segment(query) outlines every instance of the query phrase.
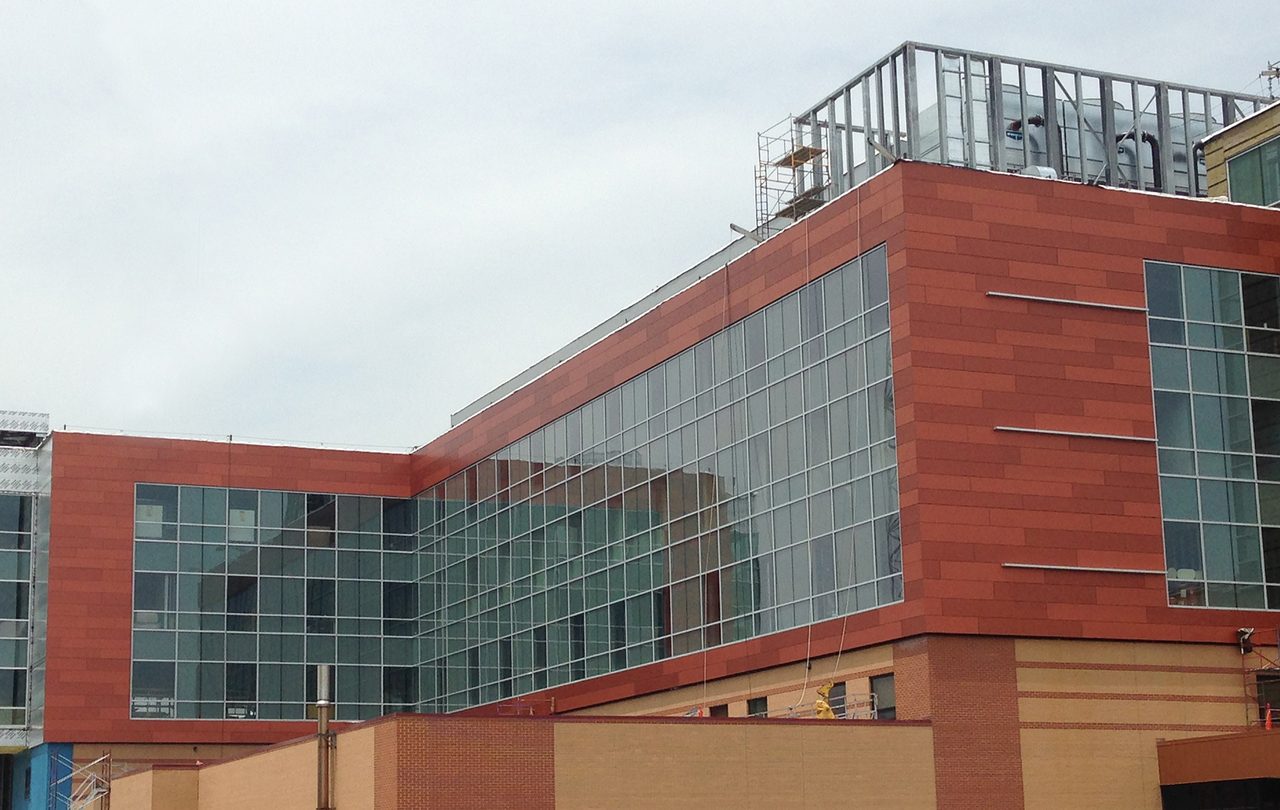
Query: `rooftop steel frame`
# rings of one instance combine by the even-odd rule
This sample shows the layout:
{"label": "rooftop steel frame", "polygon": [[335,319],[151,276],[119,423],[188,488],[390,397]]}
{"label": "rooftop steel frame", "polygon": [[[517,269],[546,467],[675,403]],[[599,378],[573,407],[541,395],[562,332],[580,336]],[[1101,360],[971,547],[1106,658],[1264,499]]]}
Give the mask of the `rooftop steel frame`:
{"label": "rooftop steel frame", "polygon": [[767,235],[779,214],[789,220],[813,210],[902,158],[998,171],[1035,173],[1034,166],[1052,170],[1058,178],[1185,196],[1203,196],[1205,185],[1200,142],[1208,135],[1270,103],[1263,97],[908,41],[806,110],[759,135],[761,158],[757,173],[757,223]]}

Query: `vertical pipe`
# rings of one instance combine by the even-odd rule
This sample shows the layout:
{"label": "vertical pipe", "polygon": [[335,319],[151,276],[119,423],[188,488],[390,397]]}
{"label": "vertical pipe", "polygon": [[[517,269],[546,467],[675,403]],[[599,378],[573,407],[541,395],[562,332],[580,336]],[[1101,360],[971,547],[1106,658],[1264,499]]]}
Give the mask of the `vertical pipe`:
{"label": "vertical pipe", "polygon": [[1082,74],[1075,72],[1074,78],[1078,154],[1079,166],[1079,177],[1082,182],[1088,182],[1090,173],[1087,158],[1085,131],[1086,126],[1085,121],[1086,107],[1083,92]]}
{"label": "vertical pipe", "polygon": [[1065,174],[1065,152],[1063,148],[1056,96],[1056,69],[1046,65],[1041,67],[1044,140],[1048,165],[1062,178]]}
{"label": "vertical pipe", "polygon": [[946,85],[944,73],[944,54],[940,51],[933,51],[934,58],[936,89],[939,150],[938,162],[945,165],[950,163],[949,147],[947,127],[948,123]]}
{"label": "vertical pipe", "polygon": [[1103,175],[1105,184],[1112,185],[1116,183],[1118,162],[1117,156],[1115,111],[1113,101],[1113,89],[1111,79],[1104,75],[1099,75],[1100,99],[1100,112],[1103,130],[1103,142],[1102,146],[1104,165]]}
{"label": "vertical pipe", "polygon": [[1193,152],[1190,124],[1190,94],[1184,87],[1181,91],[1181,107],[1183,138],[1183,143],[1186,156],[1187,174],[1187,192],[1189,196],[1197,196],[1194,191],[1198,179],[1196,175],[1198,169]]}
{"label": "vertical pipe", "polygon": [[331,784],[332,738],[329,726],[332,708],[331,695],[331,681],[332,665],[322,663],[316,667],[317,685],[317,739],[318,743],[317,758],[317,810],[332,810],[331,797]]}
{"label": "vertical pipe", "polygon": [[1145,171],[1142,150],[1143,143],[1142,108],[1140,94],[1140,84],[1136,81],[1130,81],[1133,112],[1133,121],[1132,125],[1134,156],[1135,176],[1136,188],[1140,190],[1146,190]]}
{"label": "vertical pipe", "polygon": [[856,162],[853,145],[853,133],[852,96],[852,87],[847,87],[843,92],[843,108],[845,124],[843,142],[843,149],[845,156],[845,167],[848,173],[848,182],[843,186],[845,190],[852,187],[857,181],[855,174]]}
{"label": "vertical pipe", "polygon": [[962,73],[960,77],[962,116],[966,151],[964,164],[971,168],[979,168],[977,156],[976,137],[974,130],[972,67],[972,56],[965,52],[963,59]]}
{"label": "vertical pipe", "polygon": [[1030,147],[1030,135],[1027,121],[1029,117],[1027,109],[1026,76],[1026,67],[1024,62],[1017,62],[1018,80],[1020,131],[1022,135],[1022,168],[1032,165]]}
{"label": "vertical pipe", "polygon": [[1155,150],[1160,150],[1161,156],[1159,176],[1155,178],[1156,190],[1169,194],[1175,194],[1177,190],[1174,183],[1173,160],[1174,153],[1173,146],[1169,96],[1170,92],[1169,87],[1162,82],[1156,85],[1157,144]]}
{"label": "vertical pipe", "polygon": [[842,140],[839,134],[836,102],[834,96],[828,101],[827,110],[827,121],[826,142],[829,155],[829,168],[831,176],[831,191],[826,195],[828,200],[833,199],[845,190],[844,177],[844,162],[842,154]]}
{"label": "vertical pipe", "polygon": [[906,142],[905,149],[899,148],[898,153],[900,157],[913,158],[918,157],[919,147],[919,100],[917,82],[916,50],[914,43],[907,43],[904,49],[903,61],[902,94],[895,97],[895,109],[897,109],[896,99],[901,98],[905,99],[906,129]]}
{"label": "vertical pipe", "polygon": [[1004,96],[1001,61],[993,56],[990,60],[990,74],[988,80],[990,90],[989,127],[991,131],[991,141],[994,163],[993,168],[997,171],[1006,171],[1005,143]]}
{"label": "vertical pipe", "polygon": [[[882,66],[877,66],[875,74],[876,112],[876,139],[887,148],[892,148],[885,134],[885,118],[883,106],[884,95],[882,71]],[[884,167],[884,157],[877,155],[877,172]]]}
{"label": "vertical pipe", "polygon": [[[890,115],[885,120],[892,126],[893,134],[893,139],[890,147],[897,159],[906,156],[901,139],[902,125],[899,114],[899,101],[901,91],[899,80],[897,64],[897,55],[891,57],[887,63],[889,88],[889,98],[891,105]],[[885,101],[882,95],[882,106]]]}
{"label": "vertical pipe", "polygon": [[862,96],[863,118],[862,123],[864,144],[863,148],[867,165],[867,178],[871,177],[878,171],[880,157],[877,150],[870,148],[866,141],[872,137],[872,123],[870,99],[871,87],[871,76],[866,76],[862,81]]}

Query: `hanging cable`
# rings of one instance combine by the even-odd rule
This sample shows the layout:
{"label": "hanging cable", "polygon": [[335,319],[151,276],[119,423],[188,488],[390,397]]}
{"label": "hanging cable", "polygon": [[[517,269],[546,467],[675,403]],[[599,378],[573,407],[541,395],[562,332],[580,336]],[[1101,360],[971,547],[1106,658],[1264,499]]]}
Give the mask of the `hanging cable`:
{"label": "hanging cable", "polygon": [[[862,241],[861,228],[862,219],[861,212],[861,185],[855,189],[855,214],[856,249],[860,257],[865,251]],[[839,673],[840,663],[845,646],[847,628],[850,612],[846,607],[843,617],[839,642],[832,672],[832,681]],[[855,555],[851,546],[849,553],[849,573],[847,581],[852,591],[855,572],[854,566]],[[840,587],[837,581],[836,593],[837,609],[840,610],[839,599]],[[833,547],[834,556],[838,558],[838,547]]]}

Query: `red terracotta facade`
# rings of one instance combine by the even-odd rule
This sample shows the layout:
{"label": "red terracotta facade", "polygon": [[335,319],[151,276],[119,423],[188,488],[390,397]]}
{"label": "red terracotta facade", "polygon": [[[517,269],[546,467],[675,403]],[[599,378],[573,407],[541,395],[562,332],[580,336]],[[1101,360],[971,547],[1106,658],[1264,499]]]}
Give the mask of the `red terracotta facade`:
{"label": "red terracotta facade", "polygon": [[928,634],[1233,642],[1237,626],[1275,626],[1273,613],[1168,608],[1163,574],[1092,573],[1006,567],[1007,563],[1164,571],[1154,442],[1009,432],[1003,426],[1151,439],[1154,429],[1145,315],[1139,310],[1083,307],[995,296],[991,292],[1143,307],[1143,260],[1155,259],[1280,274],[1280,212],[916,163],[899,163],[409,456],[72,434],[55,436],[46,739],[53,741],[266,742],[304,734],[304,724],[251,721],[140,721],[128,719],[133,483],[140,481],[405,496],[417,493],[882,242],[887,245],[897,414],[905,601],[897,605],[552,689],[559,710],[569,710],[835,651]]}

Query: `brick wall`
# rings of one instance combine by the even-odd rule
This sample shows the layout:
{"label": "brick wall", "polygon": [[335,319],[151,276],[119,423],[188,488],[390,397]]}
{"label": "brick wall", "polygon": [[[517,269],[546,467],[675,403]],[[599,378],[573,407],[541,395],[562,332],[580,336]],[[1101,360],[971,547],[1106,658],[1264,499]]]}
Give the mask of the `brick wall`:
{"label": "brick wall", "polygon": [[488,719],[412,716],[396,718],[396,810],[424,810],[428,808],[492,808],[496,807],[551,808],[555,806],[553,723],[523,719]]}
{"label": "brick wall", "polygon": [[994,806],[1005,808],[1021,808],[1023,792],[1014,640],[1007,639],[937,636],[928,639],[931,710],[931,720],[934,731],[934,759],[939,807],[981,810]]}

